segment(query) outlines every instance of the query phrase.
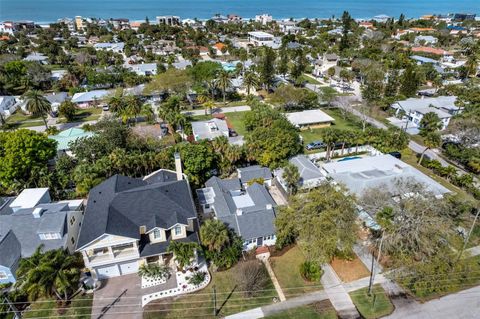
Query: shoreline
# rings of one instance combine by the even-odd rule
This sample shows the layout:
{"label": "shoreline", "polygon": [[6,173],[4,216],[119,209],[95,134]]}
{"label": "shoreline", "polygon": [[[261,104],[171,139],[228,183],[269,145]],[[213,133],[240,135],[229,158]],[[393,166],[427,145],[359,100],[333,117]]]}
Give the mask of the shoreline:
{"label": "shoreline", "polygon": [[[59,22],[59,20],[68,19],[75,20],[75,15],[71,17],[60,17],[54,21],[40,21],[28,19],[16,19],[0,18],[0,22],[9,21],[17,22],[24,21],[32,22],[38,25],[48,25]],[[314,20],[328,20],[333,18],[331,17],[297,17],[293,16],[283,17],[277,17],[272,15],[273,21],[279,21],[293,19],[297,21],[301,21],[305,19]],[[145,22],[145,18],[142,19],[130,18],[124,16],[112,17],[104,18],[106,17],[85,16],[81,16],[82,18],[87,19],[92,19],[103,20],[107,21],[111,19],[127,19],[131,22]],[[380,14],[370,17],[358,17],[352,16],[353,20],[364,21],[368,21],[373,20],[376,16],[380,16],[385,15],[391,18],[397,19],[399,17],[395,16],[386,14]],[[455,13],[450,12],[448,13],[425,13],[419,16],[409,16],[405,15],[405,19],[409,20],[412,19],[419,19],[423,16],[428,15],[432,15],[436,16],[441,15],[450,15]],[[197,18],[185,17],[179,16],[181,21],[189,19],[193,20],[195,19],[201,22],[204,22],[212,19],[215,16],[213,15],[209,18]],[[255,20],[255,16],[253,17],[242,17],[242,21],[246,21],[246,22]],[[150,24],[155,24],[156,16],[152,18],[148,17]],[[337,16],[335,14],[334,19],[341,19],[341,15]],[[166,14],[163,16],[176,16],[178,15],[172,14]],[[259,15],[265,14],[269,13],[259,13]],[[222,14],[220,16],[228,16]]]}

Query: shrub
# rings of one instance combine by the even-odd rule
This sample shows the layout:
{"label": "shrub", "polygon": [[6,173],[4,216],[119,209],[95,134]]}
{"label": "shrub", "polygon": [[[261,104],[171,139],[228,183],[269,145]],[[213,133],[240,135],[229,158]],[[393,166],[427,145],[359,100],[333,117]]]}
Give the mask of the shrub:
{"label": "shrub", "polygon": [[143,277],[155,279],[169,278],[171,273],[171,269],[166,265],[150,264],[142,264],[138,270],[138,274]]}
{"label": "shrub", "polygon": [[236,273],[236,277],[237,283],[239,287],[244,293],[244,297],[251,297],[256,295],[260,291],[266,288],[269,281],[268,274],[264,266],[260,261],[256,260],[251,260],[241,263],[239,266]]}
{"label": "shrub", "polygon": [[318,263],[311,261],[304,261],[300,266],[300,273],[303,278],[308,281],[314,282],[315,281],[319,281],[323,273],[323,272]]}
{"label": "shrub", "polygon": [[199,272],[195,272],[192,276],[192,277],[189,278],[188,282],[193,285],[196,286],[200,285],[204,280],[206,275],[206,272],[200,271]]}

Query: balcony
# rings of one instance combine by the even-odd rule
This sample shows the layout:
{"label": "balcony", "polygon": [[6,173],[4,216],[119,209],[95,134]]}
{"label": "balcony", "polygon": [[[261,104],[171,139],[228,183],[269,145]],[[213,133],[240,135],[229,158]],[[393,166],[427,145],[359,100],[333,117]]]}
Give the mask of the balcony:
{"label": "balcony", "polygon": [[94,263],[96,264],[101,263],[105,263],[138,258],[139,256],[138,248],[134,245],[124,245],[120,246],[114,246],[110,249],[106,248],[97,252],[92,255],[87,256],[90,263]]}

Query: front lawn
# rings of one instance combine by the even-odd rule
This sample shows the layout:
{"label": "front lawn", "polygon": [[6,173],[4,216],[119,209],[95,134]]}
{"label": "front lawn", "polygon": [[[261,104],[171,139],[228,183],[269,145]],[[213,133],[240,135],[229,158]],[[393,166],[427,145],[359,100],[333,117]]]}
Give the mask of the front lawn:
{"label": "front lawn", "polygon": [[6,124],[12,127],[17,128],[22,128],[38,126],[44,125],[44,123],[41,117],[36,116],[28,115],[24,113],[20,110],[17,110],[17,111],[6,119]]}
{"label": "front lawn", "polygon": [[245,135],[246,131],[244,121],[244,116],[246,112],[231,112],[229,113],[225,113],[227,119],[230,123],[234,130],[240,135]]}
{"label": "front lawn", "polygon": [[304,293],[322,289],[320,282],[308,282],[304,280],[300,274],[300,266],[305,260],[305,258],[298,246],[294,246],[282,255],[282,256],[270,258],[270,263],[284,293],[287,298],[295,297]]}
{"label": "front lawn", "polygon": [[[95,108],[79,109],[77,109],[75,116],[75,118],[70,122],[84,122],[98,120],[101,116],[103,110],[99,107]],[[68,121],[63,117],[59,117],[58,119],[58,123],[65,123]]]}
{"label": "front lawn", "polygon": [[357,290],[350,293],[350,297],[363,318],[369,319],[373,319],[382,317],[392,313],[394,311],[394,307],[390,300],[381,286],[378,284],[373,286],[372,293],[371,297],[368,294],[368,287]]}
{"label": "front lawn", "polygon": [[246,298],[236,284],[236,278],[237,266],[225,271],[215,272],[211,270],[212,280],[208,287],[195,293],[173,299],[172,298],[154,301],[145,306],[143,318],[146,319],[169,318],[188,318],[194,316],[200,318],[214,318],[213,313],[213,288],[215,285],[217,300],[217,309],[221,309],[217,317],[220,317],[273,303],[273,298],[277,296],[275,289],[270,280],[268,285],[263,292],[259,292],[257,296]]}
{"label": "front lawn", "polygon": [[300,82],[306,82],[310,84],[318,85],[322,84],[322,83],[311,77],[307,75],[304,74],[300,76],[299,81]]}
{"label": "front lawn", "polygon": [[24,313],[24,318],[45,318],[49,317],[62,318],[72,318],[89,319],[91,316],[91,310],[93,299],[93,294],[83,295],[79,294],[71,302],[71,304],[67,307],[65,312],[59,312],[55,301],[50,299],[46,300],[45,299],[39,300],[31,305],[29,310]]}
{"label": "front lawn", "polygon": [[[314,304],[294,308],[272,315],[264,317],[270,319],[336,319],[337,317],[336,311],[332,307],[329,302],[321,302]],[[325,303],[329,305],[324,306]]]}

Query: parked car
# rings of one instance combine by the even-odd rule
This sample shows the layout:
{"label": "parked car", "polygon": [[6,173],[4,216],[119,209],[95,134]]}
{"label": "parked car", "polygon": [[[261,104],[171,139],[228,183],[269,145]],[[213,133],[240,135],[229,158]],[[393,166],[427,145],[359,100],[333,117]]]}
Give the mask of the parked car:
{"label": "parked car", "polygon": [[396,151],[388,153],[390,155],[398,159],[401,159],[402,156],[400,152]]}
{"label": "parked car", "polygon": [[103,111],[109,111],[109,106],[108,105],[104,105],[102,108]]}
{"label": "parked car", "polygon": [[238,135],[238,133],[233,129],[229,128],[229,136],[232,137],[237,137]]}
{"label": "parked car", "polygon": [[321,141],[315,141],[306,145],[306,149],[309,150],[311,150],[323,148],[325,147],[325,144]]}

